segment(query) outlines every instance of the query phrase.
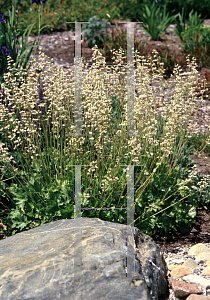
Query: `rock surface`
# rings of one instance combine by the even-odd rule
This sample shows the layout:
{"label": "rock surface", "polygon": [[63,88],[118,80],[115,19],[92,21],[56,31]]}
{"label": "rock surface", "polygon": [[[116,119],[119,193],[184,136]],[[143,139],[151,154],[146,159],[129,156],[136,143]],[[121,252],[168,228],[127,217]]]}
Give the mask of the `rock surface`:
{"label": "rock surface", "polygon": [[[79,299],[107,299],[158,300],[160,294],[164,294],[168,291],[167,272],[167,266],[160,249],[150,237],[144,234],[137,228],[121,224],[104,221],[97,218],[77,218],[60,220],[37,227],[17,234],[0,241],[0,300],[7,300],[28,299],[32,300]],[[127,277],[126,274],[126,260],[127,262]]]}

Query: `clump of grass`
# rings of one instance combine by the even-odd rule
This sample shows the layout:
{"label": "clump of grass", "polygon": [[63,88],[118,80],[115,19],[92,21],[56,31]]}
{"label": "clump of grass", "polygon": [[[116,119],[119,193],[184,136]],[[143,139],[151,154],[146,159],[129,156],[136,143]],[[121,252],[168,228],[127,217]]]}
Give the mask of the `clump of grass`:
{"label": "clump of grass", "polygon": [[[93,64],[82,83],[83,136],[75,136],[73,119],[75,108],[75,85],[73,74],[67,75],[61,70],[49,65],[51,75],[47,75],[45,56],[41,65],[34,61],[27,78],[22,81],[20,89],[10,73],[5,74],[5,81],[12,83],[12,90],[4,88],[4,97],[5,105],[0,106],[1,133],[5,141],[9,139],[14,150],[20,153],[21,168],[17,167],[17,163],[7,150],[7,144],[1,144],[2,177],[6,171],[19,180],[19,184],[13,182],[5,193],[10,199],[13,206],[3,223],[6,225],[5,236],[60,219],[74,217],[74,165],[84,166],[82,172],[82,215],[86,217],[97,217],[114,222],[126,223],[126,211],[116,209],[127,207],[126,188],[127,184],[126,171],[121,165],[135,165],[138,170],[135,174],[135,184],[140,186],[135,192],[136,226],[148,233],[152,233],[147,229],[163,228],[167,232],[171,225],[175,230],[178,226],[186,227],[193,220],[197,203],[191,196],[197,192],[203,192],[208,185],[208,176],[199,182],[200,187],[193,185],[197,174],[193,169],[189,170],[188,165],[183,168],[171,162],[171,154],[175,162],[181,159],[181,150],[186,143],[187,124],[194,109],[193,97],[195,93],[191,86],[198,80],[194,61],[188,64],[190,70],[187,84],[183,83],[179,65],[175,67],[174,74],[177,80],[170,109],[165,98],[163,81],[156,95],[153,89],[153,79],[163,76],[163,63],[158,62],[159,70],[155,66],[157,51],[148,62],[136,53],[136,86],[141,88],[135,98],[135,133],[130,137],[126,135],[126,87],[125,76],[121,77],[120,74],[125,75],[126,70],[118,70],[121,63],[122,48],[118,54],[112,67],[114,74],[110,73],[100,52],[94,46]],[[153,186],[159,186],[159,178],[171,186],[164,195],[160,190],[159,197],[151,204],[152,200],[143,201],[143,193],[153,179]],[[161,119],[157,110],[158,100],[164,106],[164,115]],[[200,132],[196,121],[192,126],[192,133]],[[97,211],[97,207],[115,208],[112,211]],[[146,216],[150,219],[146,229],[142,224]],[[158,134],[159,123],[162,122],[162,134]],[[149,73],[152,66],[152,85]],[[42,77],[43,83],[41,91],[39,82]],[[173,214],[173,225],[168,223]],[[115,119],[117,107],[119,119]],[[10,71],[10,57],[8,57],[8,65]],[[180,142],[176,145],[177,134]],[[185,94],[186,101],[181,100]],[[115,100],[118,104],[113,108]],[[186,175],[182,181],[184,171]],[[87,208],[94,208],[93,212]]]}

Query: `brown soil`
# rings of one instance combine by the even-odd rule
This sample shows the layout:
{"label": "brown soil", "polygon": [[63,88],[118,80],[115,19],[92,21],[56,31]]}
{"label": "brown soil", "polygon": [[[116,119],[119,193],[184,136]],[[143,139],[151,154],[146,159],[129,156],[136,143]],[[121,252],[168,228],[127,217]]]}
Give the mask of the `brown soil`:
{"label": "brown soil", "polygon": [[[161,41],[152,41],[150,37],[147,36],[143,33],[138,31],[136,35],[136,42],[142,41],[148,45],[152,49],[148,52],[151,53],[154,47],[163,50],[168,46],[171,53],[179,54],[181,50],[180,46],[181,42],[178,36],[173,33],[168,33],[164,34]],[[62,47],[58,47],[58,43],[53,50],[45,48],[41,50],[50,58],[55,58],[63,62],[67,62],[74,65],[74,41],[69,39],[62,41]],[[82,44],[82,56],[88,63],[92,58],[93,50],[88,47],[88,43],[84,40]],[[68,30],[65,24],[63,26],[46,35],[49,36],[58,31],[61,32]],[[119,25],[121,30],[126,30],[125,25]],[[118,20],[113,22],[115,24],[121,21],[125,22],[127,20]],[[113,62],[106,59],[106,61],[109,65]],[[139,23],[135,27],[140,28]],[[117,26],[114,25],[114,32]],[[108,32],[111,32],[111,29],[108,29]],[[31,53],[34,54],[34,49]],[[40,41],[39,44],[43,44]],[[38,49],[37,52],[38,54]]]}
{"label": "brown soil", "polygon": [[[179,234],[172,233],[171,231],[163,236],[156,234],[153,238],[163,251],[176,251],[174,247],[185,244],[193,244],[201,242],[210,243],[210,208],[206,210],[203,208],[198,208],[196,216],[193,224],[195,229],[191,233],[186,236]],[[162,41],[153,41],[147,36],[140,34],[136,41],[141,40],[147,43],[148,46],[154,47],[158,47],[164,50],[167,46],[171,53],[181,54],[181,49],[180,47],[181,43],[180,39],[176,36],[174,32],[169,32],[168,30],[163,36]],[[45,48],[41,51],[51,58],[56,58],[60,61],[69,63],[74,65],[74,41],[69,40],[65,42],[61,45],[67,47],[60,47],[56,44],[53,50],[48,50]],[[198,166],[199,174],[210,175],[210,156],[206,155],[205,151],[198,155],[192,155],[191,157],[194,161],[194,163]],[[88,47],[87,43],[82,42],[82,56],[85,58],[86,62],[90,62],[93,54],[93,50]],[[204,75],[206,70],[209,72],[210,68],[201,68],[200,74]],[[67,29],[65,26],[58,29],[58,31],[64,31]],[[206,25],[210,25],[210,20],[205,20],[204,23]],[[4,239],[3,234],[0,234],[0,239]],[[111,63],[106,60],[106,63]],[[141,27],[138,24],[137,27]],[[210,82],[210,77],[208,81]],[[34,54],[34,51],[31,53]]]}
{"label": "brown soil", "polygon": [[[181,47],[182,43],[179,37],[175,33],[175,28],[168,27],[164,34],[162,36],[161,41],[152,41],[148,34],[143,32],[140,24],[136,24],[135,27],[137,29],[135,32],[135,46],[137,49],[137,43],[142,42],[148,46],[148,53],[152,53],[153,48],[157,49],[164,50],[168,47],[171,54],[181,55],[182,48]],[[51,49],[43,48],[41,51],[45,53],[49,57],[58,59],[59,61],[66,62],[70,64],[74,64],[74,43],[71,39],[62,40],[62,48],[58,40],[54,48],[55,49]],[[91,61],[92,57],[93,51],[88,45],[84,37],[81,48],[82,48],[82,56],[87,62]],[[113,28],[107,31],[111,33],[112,29],[116,32],[116,24],[118,24],[118,27],[126,33],[126,24],[120,24],[120,22],[125,22],[130,20],[116,20],[112,22]],[[49,36],[57,32],[61,32],[68,31],[66,24],[65,24],[60,27],[47,34],[43,34],[46,36]],[[204,25],[210,26],[210,20],[205,20]],[[114,61],[109,61],[106,57],[106,63],[110,64]],[[38,44],[42,44],[40,39]],[[34,54],[34,49],[31,53]],[[72,32],[74,30],[69,30]],[[36,53],[38,54],[38,49]],[[204,67],[201,68],[204,69]]]}
{"label": "brown soil", "polygon": [[197,208],[197,213],[195,218],[193,221],[193,225],[192,229],[190,233],[186,235],[182,235],[181,233],[175,233],[170,230],[167,234],[156,234],[152,237],[156,243],[157,243],[160,248],[162,252],[168,253],[169,252],[177,253],[180,251],[176,248],[183,246],[181,245],[192,246],[198,243],[210,243],[210,204],[207,209],[201,208]]}

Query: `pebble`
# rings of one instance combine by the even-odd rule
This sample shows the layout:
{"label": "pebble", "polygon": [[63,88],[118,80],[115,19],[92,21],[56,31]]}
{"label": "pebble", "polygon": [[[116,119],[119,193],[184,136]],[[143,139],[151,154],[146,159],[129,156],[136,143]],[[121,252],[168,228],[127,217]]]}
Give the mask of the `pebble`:
{"label": "pebble", "polygon": [[199,243],[193,246],[186,246],[175,248],[178,250],[177,254],[169,252],[167,253],[163,253],[164,258],[167,264],[168,270],[167,276],[168,276],[169,289],[170,295],[165,297],[164,300],[179,300],[183,299],[190,300],[210,300],[210,243]]}

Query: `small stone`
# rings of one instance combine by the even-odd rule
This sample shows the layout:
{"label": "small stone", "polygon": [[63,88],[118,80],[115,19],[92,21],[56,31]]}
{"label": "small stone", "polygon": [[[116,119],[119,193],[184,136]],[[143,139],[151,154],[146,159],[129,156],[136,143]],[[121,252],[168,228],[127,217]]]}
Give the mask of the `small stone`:
{"label": "small stone", "polygon": [[184,266],[179,266],[175,268],[171,271],[171,276],[175,278],[179,278],[183,277],[187,275],[193,274],[193,272],[191,268]]}
{"label": "small stone", "polygon": [[183,266],[188,267],[193,269],[198,267],[197,263],[192,259],[190,258],[188,258],[183,265]]}
{"label": "small stone", "polygon": [[201,288],[205,289],[209,289],[210,287],[210,281],[197,275],[187,275],[182,278],[184,281],[189,282],[195,284]]}
{"label": "small stone", "polygon": [[210,266],[209,266],[205,268],[201,274],[202,275],[210,276]]}
{"label": "small stone", "polygon": [[175,297],[185,297],[189,295],[190,294],[201,294],[202,292],[199,288],[192,284],[184,282],[185,281],[174,279],[173,277],[169,277],[169,282],[173,289]]}
{"label": "small stone", "polygon": [[199,243],[191,247],[189,251],[188,250],[188,255],[196,255],[196,256],[200,254],[201,253],[210,253],[210,251],[206,246],[201,243]]}

